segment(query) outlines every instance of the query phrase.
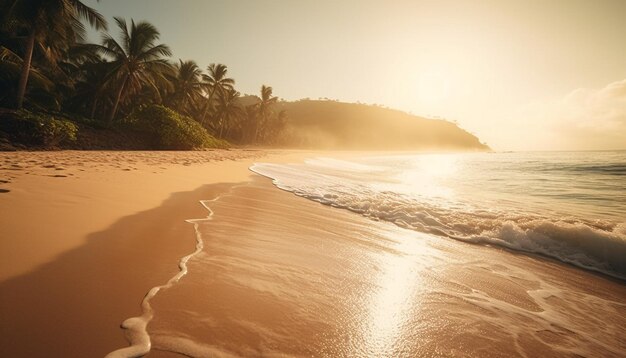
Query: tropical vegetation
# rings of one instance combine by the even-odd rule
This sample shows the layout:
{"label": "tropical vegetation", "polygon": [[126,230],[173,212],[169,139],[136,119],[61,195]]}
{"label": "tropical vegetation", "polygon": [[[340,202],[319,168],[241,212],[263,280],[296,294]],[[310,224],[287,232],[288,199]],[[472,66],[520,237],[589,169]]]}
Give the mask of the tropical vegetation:
{"label": "tropical vegetation", "polygon": [[[269,86],[262,86],[259,97],[246,97],[245,101],[235,87],[235,80],[229,77],[226,64],[210,63],[205,71],[193,60],[174,59],[170,48],[159,41],[160,34],[157,28],[148,22],[115,17],[113,29],[98,11],[77,0],[0,0],[0,121],[8,122],[1,126],[6,132],[18,127],[21,134],[12,133],[12,139],[22,139],[27,123],[42,127],[50,125],[68,133],[52,135],[53,140],[37,140],[42,144],[55,144],[73,140],[84,131],[80,128],[95,127],[150,134],[152,147],[168,149],[184,149],[227,146],[227,142],[238,144],[267,144],[276,143],[284,127],[286,115],[275,110],[277,99]],[[101,32],[102,38],[99,43],[89,43],[86,39],[86,25]]]}
{"label": "tropical vegetation", "polygon": [[[448,121],[422,118],[376,106],[342,103],[321,98],[317,101],[305,100],[293,102],[279,101],[270,86],[263,85],[258,95],[241,95],[226,65],[218,63],[202,64],[190,59],[175,58],[170,47],[160,41],[160,31],[148,22],[116,17],[110,25],[99,12],[78,0],[0,0],[0,150],[7,149],[57,146],[78,149],[190,149],[224,147],[230,145],[276,145],[296,147],[371,149],[460,149],[483,150],[489,149],[474,136]],[[101,40],[93,43],[86,39],[87,25],[100,32]]]}

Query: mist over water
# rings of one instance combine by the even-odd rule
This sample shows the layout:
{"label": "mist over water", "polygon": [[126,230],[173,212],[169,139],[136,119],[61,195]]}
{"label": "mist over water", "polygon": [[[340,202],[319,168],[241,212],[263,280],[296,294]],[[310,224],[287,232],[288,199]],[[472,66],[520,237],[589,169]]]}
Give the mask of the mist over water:
{"label": "mist over water", "polygon": [[318,158],[309,160],[304,164],[257,164],[251,169],[262,175],[272,178],[278,187],[321,203],[354,211],[375,220],[389,221],[405,228],[477,243],[500,246],[519,251],[541,254],[584,268],[601,272],[624,279],[626,275],[626,166],[626,151],[609,152],[470,153],[466,154],[410,154],[362,157],[346,159]]}

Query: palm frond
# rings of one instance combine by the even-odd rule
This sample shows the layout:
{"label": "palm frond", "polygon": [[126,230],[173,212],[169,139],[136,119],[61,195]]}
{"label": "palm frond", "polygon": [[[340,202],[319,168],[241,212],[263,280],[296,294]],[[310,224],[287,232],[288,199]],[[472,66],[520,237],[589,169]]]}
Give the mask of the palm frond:
{"label": "palm frond", "polygon": [[168,46],[163,44],[162,44],[149,48],[142,52],[137,55],[137,60],[142,61],[148,61],[162,57],[168,57],[172,55],[172,52]]}
{"label": "palm frond", "polygon": [[125,19],[118,17],[114,17],[114,20],[120,30],[121,37],[121,41],[122,45],[118,46],[124,50],[122,52],[127,54],[132,52],[131,51],[130,46],[131,38],[127,24]]}
{"label": "palm frond", "polygon": [[87,20],[92,27],[97,30],[106,30],[108,25],[104,17],[96,10],[84,4],[80,1],[76,0],[68,0],[72,5],[75,11],[79,16],[81,18]]}
{"label": "palm frond", "polygon": [[119,44],[114,38],[108,35],[104,35],[102,41],[102,46],[98,47],[98,50],[107,56],[117,59],[126,57],[127,54],[125,50],[123,45]]}

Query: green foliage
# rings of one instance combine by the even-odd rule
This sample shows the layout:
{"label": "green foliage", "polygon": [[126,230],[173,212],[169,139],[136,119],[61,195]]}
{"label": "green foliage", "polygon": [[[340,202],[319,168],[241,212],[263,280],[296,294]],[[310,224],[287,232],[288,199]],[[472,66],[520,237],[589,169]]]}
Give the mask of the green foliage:
{"label": "green foliage", "polygon": [[2,120],[0,120],[0,130],[6,133],[16,142],[32,145],[41,145],[49,147],[56,146],[63,143],[75,141],[78,131],[78,126],[72,122],[68,120],[43,113],[34,113],[24,110],[20,110],[2,115]]}
{"label": "green foliage", "polygon": [[149,105],[141,108],[132,114],[126,119],[126,123],[134,129],[147,133],[153,137],[155,146],[160,149],[186,150],[191,149],[214,148],[226,148],[229,146],[228,142],[214,138],[197,122],[170,109],[160,105]]}
{"label": "green foliage", "polygon": [[[182,149],[227,147],[231,143],[277,144],[278,132],[284,129],[273,108],[276,104],[271,87],[263,86],[259,103],[246,110],[235,87],[235,79],[229,78],[227,65],[215,63],[209,65],[204,72],[196,62],[179,60],[177,66],[172,63],[172,52],[167,45],[159,43],[160,34],[157,28],[148,22],[114,18],[121,35],[116,37],[106,31],[106,21],[98,12],[78,0],[0,0],[0,7],[8,10],[0,13],[0,89],[0,117],[11,116],[16,118],[0,124],[1,138],[28,146],[57,146],[73,148],[155,148]],[[102,30],[102,41],[98,44],[85,42],[85,27],[88,22],[95,30]],[[25,108],[32,112],[12,112],[8,107]],[[40,113],[62,113],[63,119]],[[163,105],[177,112],[168,111],[156,105]],[[124,117],[133,118],[126,121],[115,120]],[[81,126],[78,135],[75,123]],[[134,138],[131,144],[124,138]]]}

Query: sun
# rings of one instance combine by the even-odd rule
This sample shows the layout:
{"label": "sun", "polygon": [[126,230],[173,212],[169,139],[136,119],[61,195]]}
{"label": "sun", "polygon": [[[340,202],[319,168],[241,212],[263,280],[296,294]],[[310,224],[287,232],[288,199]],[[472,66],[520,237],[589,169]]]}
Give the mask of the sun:
{"label": "sun", "polygon": [[446,99],[449,94],[449,81],[442,75],[438,73],[425,73],[427,74],[420,75],[418,79],[418,100],[426,102],[438,102]]}

